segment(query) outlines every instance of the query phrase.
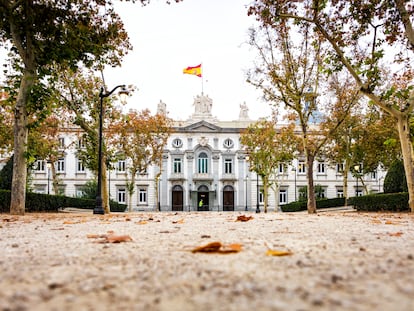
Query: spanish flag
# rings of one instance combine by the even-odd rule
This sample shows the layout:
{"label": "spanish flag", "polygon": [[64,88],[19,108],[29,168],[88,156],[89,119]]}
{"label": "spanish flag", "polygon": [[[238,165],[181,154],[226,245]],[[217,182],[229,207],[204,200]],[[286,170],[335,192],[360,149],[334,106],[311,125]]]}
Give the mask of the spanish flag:
{"label": "spanish flag", "polygon": [[197,77],[202,77],[202,75],[201,64],[198,65],[193,67],[188,67],[182,70],[184,74],[189,74],[199,76]]}

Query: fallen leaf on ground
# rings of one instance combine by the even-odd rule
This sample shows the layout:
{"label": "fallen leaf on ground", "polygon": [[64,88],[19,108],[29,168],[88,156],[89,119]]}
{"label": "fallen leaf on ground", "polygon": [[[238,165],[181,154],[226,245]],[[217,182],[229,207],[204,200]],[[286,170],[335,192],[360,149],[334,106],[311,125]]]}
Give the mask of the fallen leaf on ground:
{"label": "fallen leaf on ground", "polygon": [[249,216],[241,215],[239,216],[238,216],[236,221],[238,221],[245,222],[250,220],[253,219],[253,216]]}
{"label": "fallen leaf on ground", "polygon": [[136,224],[143,225],[149,223],[147,221],[143,220],[136,222]]}
{"label": "fallen leaf on ground", "polygon": [[183,224],[184,223],[184,219],[179,219],[181,220],[173,221],[171,222],[174,224]]}
{"label": "fallen leaf on ground", "polygon": [[96,243],[116,243],[127,242],[132,241],[132,238],[128,235],[116,235],[111,232],[112,233],[104,234],[89,234],[88,233],[87,238],[96,239],[101,239],[94,242]]}
{"label": "fallen leaf on ground", "polygon": [[225,245],[220,242],[212,242],[205,245],[197,247],[191,251],[193,252],[191,253],[199,253],[197,252],[206,253],[214,253],[223,254],[236,253],[241,251],[242,249],[242,245],[240,244],[231,244]]}
{"label": "fallen leaf on ground", "polygon": [[293,255],[293,253],[289,251],[284,251],[268,249],[266,253],[267,256],[288,256]]}
{"label": "fallen leaf on ground", "polygon": [[399,237],[400,236],[404,233],[402,232],[395,232],[393,233],[388,233],[389,236]]}

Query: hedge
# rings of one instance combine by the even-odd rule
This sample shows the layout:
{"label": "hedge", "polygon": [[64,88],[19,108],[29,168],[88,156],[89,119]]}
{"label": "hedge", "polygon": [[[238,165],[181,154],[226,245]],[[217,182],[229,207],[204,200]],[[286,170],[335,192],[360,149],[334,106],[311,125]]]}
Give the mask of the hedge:
{"label": "hedge", "polygon": [[[336,207],[344,206],[345,204],[345,198],[334,198],[332,199],[325,199],[317,200],[316,203],[316,208],[319,209],[329,208]],[[281,206],[282,211],[285,212],[294,212],[303,211],[307,210],[307,201],[295,201],[297,202],[292,202]]]}
{"label": "hedge", "polygon": [[[26,205],[25,212],[56,212],[60,209],[68,207],[80,208],[87,209],[92,209],[96,206],[96,201],[91,199],[86,199],[55,195],[32,193],[28,192],[30,193],[26,193]],[[0,190],[0,213],[10,213],[10,204],[11,192],[8,190]],[[124,212],[127,207],[125,204],[120,204],[116,202],[111,201],[110,206],[111,212]]]}
{"label": "hedge", "polygon": [[408,198],[409,200],[408,193],[404,192],[405,193],[389,193],[383,194],[367,195],[358,197],[354,197],[350,199],[350,204],[354,206],[358,211],[392,211],[396,212],[401,211],[409,211]]}

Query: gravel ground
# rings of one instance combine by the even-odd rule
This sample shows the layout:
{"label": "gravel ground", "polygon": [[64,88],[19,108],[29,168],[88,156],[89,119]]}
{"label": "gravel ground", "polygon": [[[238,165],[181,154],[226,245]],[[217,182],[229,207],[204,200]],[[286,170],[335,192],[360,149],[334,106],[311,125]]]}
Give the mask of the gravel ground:
{"label": "gravel ground", "polygon": [[[136,213],[99,216],[86,213],[28,214],[24,216],[0,215],[0,310],[179,310],[256,310],[414,310],[414,214],[355,213],[338,211],[311,215],[299,213],[244,214],[254,218],[245,222],[235,220],[243,213]],[[242,244],[242,251],[228,254],[206,253],[192,253],[192,249],[217,240],[224,244]],[[133,240],[119,243],[102,243],[108,235],[128,235]],[[267,256],[267,249],[292,252],[286,256]]]}

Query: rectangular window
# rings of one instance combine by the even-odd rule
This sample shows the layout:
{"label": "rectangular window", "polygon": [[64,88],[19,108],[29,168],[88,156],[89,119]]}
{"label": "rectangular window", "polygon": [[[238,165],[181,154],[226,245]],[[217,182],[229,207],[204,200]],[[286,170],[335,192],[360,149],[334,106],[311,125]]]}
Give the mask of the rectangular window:
{"label": "rectangular window", "polygon": [[278,173],[280,174],[284,174],[286,170],[286,167],[284,163],[279,163],[278,168]]}
{"label": "rectangular window", "polygon": [[173,171],[175,174],[179,174],[182,173],[182,159],[180,158],[174,158],[173,165]]}
{"label": "rectangular window", "polygon": [[87,148],[86,147],[85,139],[83,137],[79,139],[78,142],[78,148],[83,149]]}
{"label": "rectangular window", "polygon": [[65,172],[65,159],[63,158],[59,158],[57,162],[57,172],[60,173]]}
{"label": "rectangular window", "polygon": [[198,173],[204,174],[202,173],[208,173],[208,159],[206,158],[198,158]]}
{"label": "rectangular window", "polygon": [[233,172],[232,168],[233,164],[233,160],[229,158],[225,158],[227,159],[224,159],[224,173],[227,174],[232,174]]}
{"label": "rectangular window", "polygon": [[147,189],[145,188],[139,188],[138,193],[138,204],[146,204],[147,202]]}
{"label": "rectangular window", "polygon": [[59,137],[58,142],[59,140],[59,148],[64,149],[65,147],[65,141],[64,137]]}
{"label": "rectangular window", "polygon": [[371,171],[371,178],[372,180],[376,180],[377,178],[377,171],[373,171],[372,173]]}
{"label": "rectangular window", "polygon": [[316,196],[316,198],[323,199],[321,198],[326,198],[326,188],[322,187],[317,187],[316,192],[315,190]]}
{"label": "rectangular window", "polygon": [[44,172],[45,170],[45,161],[43,160],[37,160],[35,164],[35,170],[39,172]]}
{"label": "rectangular window", "polygon": [[279,192],[279,204],[286,204],[287,202],[287,190],[285,189],[281,189]]}
{"label": "rectangular window", "polygon": [[78,159],[77,160],[77,172],[81,172],[81,173],[85,172],[85,167],[82,160]]}
{"label": "rectangular window", "polygon": [[338,199],[339,198],[343,198],[344,197],[344,193],[342,188],[338,188],[337,191],[336,195]]}
{"label": "rectangular window", "polygon": [[259,202],[260,204],[264,204],[264,193],[262,187],[259,191]]}
{"label": "rectangular window", "polygon": [[75,191],[75,196],[79,198],[83,197],[84,193],[82,189],[83,186],[76,186],[76,191],[75,189],[76,193]]}
{"label": "rectangular window", "polygon": [[325,174],[325,163],[323,162],[318,162],[317,167],[317,173],[320,174]]}
{"label": "rectangular window", "polygon": [[118,188],[117,191],[117,197],[118,203],[125,203],[126,201],[126,189],[124,188]]}
{"label": "rectangular window", "polygon": [[119,172],[125,172],[126,170],[126,161],[124,160],[119,160],[117,163],[116,170]]}
{"label": "rectangular window", "polygon": [[300,161],[298,164],[298,173],[301,174],[305,174],[306,172],[306,166],[304,161]]}
{"label": "rectangular window", "polygon": [[341,174],[344,172],[344,163],[337,163],[336,166],[336,173]]}

